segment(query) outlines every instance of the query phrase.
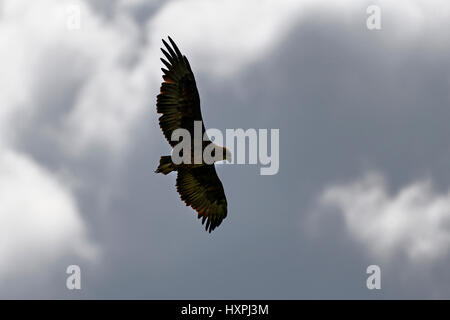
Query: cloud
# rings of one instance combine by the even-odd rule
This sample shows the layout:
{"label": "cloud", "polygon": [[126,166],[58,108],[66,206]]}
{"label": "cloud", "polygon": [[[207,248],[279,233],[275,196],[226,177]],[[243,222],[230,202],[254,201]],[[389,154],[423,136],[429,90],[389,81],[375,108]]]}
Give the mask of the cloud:
{"label": "cloud", "polygon": [[[44,0],[38,4],[21,1],[4,1],[2,6],[0,25],[0,59],[2,63],[2,72],[0,76],[2,110],[0,116],[2,139],[18,140],[24,129],[39,121],[40,129],[51,138],[60,142],[61,147],[75,155],[99,145],[113,152],[120,150],[127,143],[128,131],[141,112],[148,96],[144,91],[144,77],[146,70],[133,67],[138,63],[136,55],[139,51],[139,34],[131,17],[122,14],[115,17],[113,23],[102,19],[83,1],[64,1]],[[68,24],[75,15],[69,9],[74,7],[79,8],[79,29],[69,29]],[[15,124],[15,118],[20,118],[21,126]]]}
{"label": "cloud", "polygon": [[[70,63],[77,67],[63,70],[64,75],[76,74],[80,67],[89,70],[82,78],[81,86],[71,109],[63,119],[64,137],[69,137],[69,148],[82,151],[88,148],[102,146],[115,153],[121,150],[128,143],[129,131],[143,111],[146,102],[153,98],[147,91],[145,80],[147,70],[139,67],[139,59],[138,55],[140,46],[139,35],[133,20],[128,15],[118,15],[113,22],[106,22],[101,19],[86,5],[81,4],[82,10],[80,32],[74,31],[63,35],[71,46]],[[54,37],[53,42],[60,44],[62,40],[58,37]],[[59,52],[64,56],[66,52]]]}
{"label": "cloud", "polygon": [[[103,150],[115,155],[127,144],[130,129],[142,111],[149,96],[144,88],[146,69],[134,68],[139,62],[137,55],[139,49],[138,32],[132,19],[125,14],[118,14],[113,21],[107,21],[98,16],[85,1],[44,0],[39,3],[29,3],[25,1],[2,1],[0,11],[0,59],[2,66],[0,77],[0,178],[0,197],[2,205],[0,209],[0,276],[31,269],[38,272],[40,267],[56,262],[60,258],[67,255],[93,260],[100,251],[87,236],[87,224],[79,208],[82,202],[78,195],[87,189],[96,189],[90,181],[80,180],[87,175],[95,177],[84,168],[75,167],[73,159],[85,160],[87,151],[96,150],[97,159],[103,156]],[[74,13],[68,9],[79,8],[80,29],[69,29],[68,23]],[[110,168],[107,163],[101,168]]]}
{"label": "cloud", "polygon": [[[13,0],[3,2],[0,21],[0,106],[0,176],[7,185],[0,191],[8,206],[0,216],[9,227],[0,227],[11,242],[1,251],[4,272],[29,267],[37,279],[50,270],[61,270],[58,262],[97,255],[89,235],[101,242],[104,265],[88,272],[90,289],[80,293],[88,297],[195,297],[252,296],[269,292],[267,298],[323,297],[325,291],[330,297],[365,297],[365,288],[342,291],[359,271],[360,255],[346,247],[339,251],[334,242],[312,243],[296,229],[299,208],[307,208],[320,186],[352,175],[361,158],[378,164],[394,186],[406,184],[402,179],[430,170],[437,185],[436,175],[446,187],[448,154],[442,151],[442,138],[447,132],[448,73],[441,66],[447,58],[448,3],[441,1],[366,1],[382,7],[382,31],[370,32],[365,28],[366,6],[362,1],[286,0],[281,7],[277,1],[193,0],[172,1],[120,0],[43,0],[36,2]],[[191,62],[196,75],[207,122],[230,126],[280,128],[283,134],[281,150],[284,156],[280,174],[267,180],[255,179],[253,168],[223,167],[219,169],[230,204],[229,222],[208,242],[172,187],[174,177],[153,176],[153,166],[168,149],[158,127],[153,104],[161,81],[160,38],[171,35]],[[328,219],[324,212],[337,209],[356,243],[362,243],[371,255],[388,259],[399,253],[414,261],[424,258],[433,262],[446,248],[444,218],[424,218],[417,213],[395,228],[372,210],[363,217],[345,214],[343,197],[319,204],[321,218]],[[59,278],[40,282],[32,292],[26,279],[10,276],[17,295],[62,297],[66,291]],[[368,191],[384,195],[369,208],[384,208],[390,203],[402,203],[405,208],[415,201],[399,202],[399,196],[409,185],[392,195],[382,177]],[[205,275],[215,281],[199,282],[194,277],[186,282],[179,270],[197,270],[203,258],[211,265]],[[80,5],[81,30],[67,30],[67,5]],[[412,185],[428,191],[429,204],[446,197],[424,180]],[[417,229],[426,241],[420,242],[402,228]],[[337,191],[364,183],[365,177],[358,182],[333,186]],[[271,290],[257,290],[262,279],[271,279],[263,285]],[[377,230],[388,234],[377,244]],[[12,291],[3,286],[0,292],[9,298]],[[330,261],[341,273],[329,272]],[[363,225],[373,219],[375,231]],[[333,219],[328,220],[327,227],[334,228]],[[402,286],[395,297],[405,295]],[[255,273],[255,262],[263,266]],[[355,192],[361,200],[365,193]]]}
{"label": "cloud", "polygon": [[75,202],[70,192],[50,173],[37,165],[22,154],[2,150],[0,156],[0,277],[10,276],[19,272],[28,271],[38,272],[42,267],[67,254],[73,254],[84,259],[93,260],[96,256],[97,250],[87,238],[85,227]]}
{"label": "cloud", "polygon": [[435,192],[430,181],[424,180],[415,182],[403,187],[396,194],[391,194],[384,178],[378,173],[369,173],[360,179],[351,183],[333,185],[326,188],[319,198],[316,214],[322,214],[337,211],[343,218],[347,229],[351,237],[365,246],[371,255],[386,260],[390,259],[399,254],[404,255],[412,262],[418,263],[434,261],[448,254],[450,247],[450,191],[441,195]]}
{"label": "cloud", "polygon": [[[76,98],[78,93],[83,91],[83,80],[95,73],[93,56],[96,50],[91,46],[83,46],[84,37],[68,30],[66,24],[66,9],[69,2],[44,0],[37,5],[20,1],[3,1],[0,13],[0,59],[2,63],[0,101],[2,107],[0,111],[0,203],[0,277],[10,277],[23,272],[43,272],[42,268],[67,255],[93,261],[99,251],[87,235],[87,228],[79,210],[77,201],[66,181],[61,181],[56,174],[23,150],[21,142],[31,137],[40,137],[44,140],[63,141],[68,145],[75,145],[76,141],[83,139],[88,144],[95,136],[85,137],[82,125],[71,133],[66,123],[79,108]],[[56,153],[61,144],[55,144],[51,153]],[[104,40],[108,41],[107,35],[103,34]],[[97,129],[103,130],[100,124]]]}
{"label": "cloud", "polygon": [[219,76],[231,76],[247,64],[263,57],[283,39],[280,35],[284,34],[295,25],[296,18],[301,13],[300,9],[311,2],[291,0],[283,1],[282,7],[275,1],[263,1],[255,0],[241,1],[237,0],[225,1],[192,0],[188,1],[171,1],[148,23],[149,41],[159,43],[161,37],[172,35],[175,40],[182,39],[183,50],[190,53],[190,58],[197,67],[197,72],[207,72]]}

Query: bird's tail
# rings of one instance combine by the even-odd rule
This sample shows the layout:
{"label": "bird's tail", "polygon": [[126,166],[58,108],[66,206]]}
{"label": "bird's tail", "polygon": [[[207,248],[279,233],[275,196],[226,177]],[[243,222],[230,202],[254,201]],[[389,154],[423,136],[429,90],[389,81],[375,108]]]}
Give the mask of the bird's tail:
{"label": "bird's tail", "polygon": [[155,173],[161,173],[165,175],[177,169],[175,165],[172,161],[171,156],[161,156],[159,165]]}

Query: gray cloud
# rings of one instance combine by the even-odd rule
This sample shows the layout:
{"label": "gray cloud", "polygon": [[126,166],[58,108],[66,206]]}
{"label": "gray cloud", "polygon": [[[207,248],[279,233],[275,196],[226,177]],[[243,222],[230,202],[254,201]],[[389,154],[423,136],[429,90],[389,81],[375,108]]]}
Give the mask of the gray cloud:
{"label": "gray cloud", "polygon": [[[316,230],[310,230],[309,215],[318,196],[329,186],[354,180],[374,168],[387,177],[386,192],[390,194],[424,178],[431,178],[438,194],[448,190],[450,146],[443,137],[449,136],[449,70],[446,66],[449,48],[444,42],[448,22],[419,1],[394,5],[383,2],[383,30],[370,33],[365,27],[365,6],[350,1],[343,6],[286,3],[292,12],[275,9],[276,4],[250,17],[243,4],[227,10],[220,0],[203,9],[209,14],[220,8],[214,19],[198,22],[191,13],[185,20],[175,13],[193,9],[203,1],[159,3],[94,2],[85,7],[88,32],[79,34],[67,41],[67,31],[51,31],[52,46],[37,42],[43,58],[36,58],[36,68],[23,76],[34,80],[26,90],[31,98],[25,104],[34,115],[21,127],[17,124],[7,126],[18,136],[4,143],[8,150],[19,150],[66,184],[77,204],[89,236],[102,250],[97,262],[86,262],[70,252],[28,275],[12,276],[3,281],[0,292],[1,297],[130,298],[406,298],[449,297],[447,256],[432,264],[408,263],[406,259],[376,260],[352,235],[339,215],[322,217]],[[260,176],[257,166],[218,166],[218,173],[223,182],[229,203],[229,216],[211,236],[203,231],[193,212],[180,201],[174,187],[175,177],[154,175],[153,171],[161,154],[167,154],[169,149],[158,127],[154,103],[160,80],[159,38],[171,33],[191,62],[200,92],[206,126],[218,128],[280,128],[280,173],[274,176]],[[64,288],[66,265],[79,262],[82,268],[84,289],[80,292],[70,292]],[[365,287],[366,268],[370,263],[382,266],[382,293],[369,292]],[[2,99],[14,113],[15,91]],[[261,36],[265,21],[273,15],[273,22]],[[23,33],[33,40],[32,32],[27,29]],[[148,13],[137,14],[144,5]]]}

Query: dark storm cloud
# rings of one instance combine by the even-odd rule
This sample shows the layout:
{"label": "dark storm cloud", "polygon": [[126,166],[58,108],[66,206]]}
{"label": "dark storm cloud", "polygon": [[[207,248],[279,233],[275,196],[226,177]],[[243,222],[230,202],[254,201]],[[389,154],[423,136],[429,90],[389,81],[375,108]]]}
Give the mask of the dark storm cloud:
{"label": "dark storm cloud", "polygon": [[[429,41],[431,29],[427,29],[405,45],[396,45],[390,30],[396,26],[395,15],[386,14],[381,31],[371,32],[365,28],[365,10],[363,5],[348,17],[324,8],[303,16],[289,32],[278,35],[282,40],[265,55],[247,65],[231,77],[217,78],[214,74],[196,73],[206,127],[220,128],[280,128],[280,172],[274,176],[260,176],[258,166],[221,165],[217,170],[228,198],[229,215],[212,235],[204,232],[193,211],[181,202],[175,190],[175,177],[153,174],[160,155],[169,154],[169,148],[158,127],[154,106],[150,98],[130,135],[129,144],[121,152],[119,165],[107,166],[109,153],[90,151],[93,155],[77,161],[52,156],[52,146],[30,135],[21,147],[43,165],[51,167],[60,163],[79,174],[87,189],[77,191],[76,196],[90,231],[102,248],[101,264],[83,267],[85,287],[80,293],[69,292],[63,287],[64,275],[53,275],[49,282],[58,284],[39,290],[42,284],[37,283],[31,292],[24,286],[16,289],[15,295],[54,297],[118,298],[209,298],[266,298],[270,299],[321,298],[404,298],[449,297],[449,284],[442,280],[450,277],[445,257],[430,267],[418,265],[407,268],[405,258],[389,264],[374,261],[365,248],[350,237],[343,221],[336,215],[321,220],[319,235],[308,231],[308,218],[317,197],[330,183],[353,180],[368,169],[377,169],[387,175],[392,192],[429,174],[440,190],[447,190],[450,182],[449,163],[450,151],[448,118],[450,114],[448,89],[450,74],[446,64],[449,48],[445,46],[436,49]],[[365,288],[366,266],[379,263],[383,271],[383,291],[374,293]],[[70,105],[77,90],[77,81],[54,102]],[[37,126],[50,122],[61,112],[48,109],[51,115],[42,114]],[[109,193],[99,209],[98,196],[106,188]],[[95,10],[113,12],[104,7],[107,2],[97,2]],[[50,268],[59,269],[69,258]]]}
{"label": "dark storm cloud", "polygon": [[[303,20],[270,55],[246,68],[235,78],[221,82],[202,75],[197,76],[203,104],[205,121],[208,127],[281,128],[280,174],[272,177],[260,177],[256,167],[220,166],[218,171],[224,183],[230,205],[230,213],[221,230],[211,236],[195,231],[201,229],[192,213],[184,208],[173,188],[174,179],[144,173],[149,165],[157,163],[159,154],[168,153],[163,139],[156,152],[147,151],[148,155],[131,152],[138,158],[130,161],[123,182],[122,197],[114,207],[120,207],[120,212],[134,212],[139,217],[122,214],[114,236],[122,235],[117,244],[123,248],[114,259],[116,268],[123,268],[121,261],[126,260],[132,278],[114,278],[106,295],[118,297],[125,293],[111,289],[126,281],[130,286],[129,296],[160,298],[241,298],[378,297],[365,288],[365,268],[373,262],[358,245],[349,238],[341,221],[336,218],[325,221],[323,228],[329,234],[313,242],[301,226],[314,198],[329,182],[356,176],[368,166],[386,172],[394,189],[428,171],[444,180],[439,162],[435,164],[435,154],[442,154],[444,146],[436,142],[448,128],[443,120],[449,115],[443,100],[448,96],[444,88],[448,75],[428,68],[429,50],[416,43],[413,51],[389,48],[381,33],[371,34],[363,26],[363,19],[356,19],[353,25],[343,26],[339,17],[317,14]],[[383,272],[385,284],[383,297],[421,297],[430,295],[437,287],[445,295],[445,285],[434,282],[429,270],[423,272],[417,281],[407,283],[411,270],[404,271],[401,261]],[[144,130],[149,137],[160,133],[155,127]],[[389,57],[400,60],[395,69],[389,65]],[[144,153],[143,141],[136,140],[136,149]],[[400,288],[405,286],[411,289],[404,293]],[[430,117],[431,108],[438,118]],[[136,268],[143,276],[135,276]],[[160,186],[168,184],[168,191]],[[411,136],[415,142],[411,149]]]}

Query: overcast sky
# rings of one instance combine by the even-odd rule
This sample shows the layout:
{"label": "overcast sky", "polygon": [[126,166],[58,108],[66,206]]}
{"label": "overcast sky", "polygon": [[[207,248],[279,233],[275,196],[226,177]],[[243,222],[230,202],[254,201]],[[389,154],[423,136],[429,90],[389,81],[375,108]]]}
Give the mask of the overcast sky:
{"label": "overcast sky", "polygon": [[[286,299],[335,298],[343,299],[450,298],[450,68],[450,3],[445,0],[348,1],[266,0],[76,0],[0,1],[0,298]],[[153,174],[160,157],[171,151],[159,128],[155,104],[161,80],[160,39],[170,35],[188,58],[196,76],[205,124],[209,128],[280,129],[280,169],[277,175],[261,176],[257,165],[219,165],[217,170],[228,198],[228,217],[211,235],[204,231],[194,211],[184,205],[175,189],[175,177]],[[70,291],[66,288],[66,268],[73,263],[81,267],[82,289]],[[381,290],[366,289],[366,268],[373,263],[381,267]],[[367,9],[372,3],[381,7],[381,30],[366,29]],[[72,28],[73,9],[80,11],[80,28]]]}

